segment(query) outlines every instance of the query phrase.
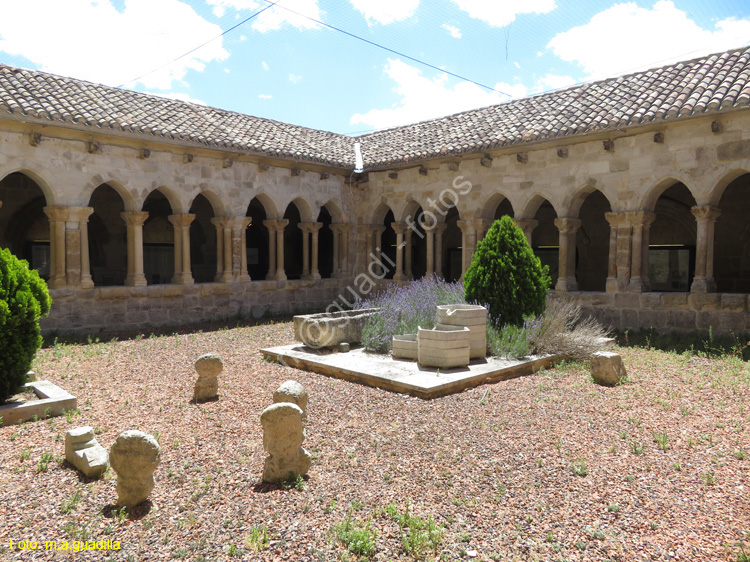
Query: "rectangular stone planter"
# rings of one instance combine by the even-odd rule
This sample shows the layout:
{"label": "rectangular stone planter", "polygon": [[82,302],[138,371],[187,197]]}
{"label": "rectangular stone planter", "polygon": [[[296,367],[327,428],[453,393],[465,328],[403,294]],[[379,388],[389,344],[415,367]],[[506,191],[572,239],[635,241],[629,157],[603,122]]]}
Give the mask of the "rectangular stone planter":
{"label": "rectangular stone planter", "polygon": [[437,305],[436,324],[439,329],[454,329],[457,327],[467,327],[471,332],[470,357],[473,359],[486,358],[486,338],[487,310],[482,306],[476,305],[454,304],[452,305]]}
{"label": "rectangular stone planter", "polygon": [[392,337],[392,357],[395,359],[403,359],[418,360],[417,334],[404,334],[402,335],[397,335]]}
{"label": "rectangular stone planter", "polygon": [[22,421],[26,421],[35,416],[39,419],[43,419],[47,414],[51,417],[61,415],[65,411],[77,408],[77,398],[49,381],[35,381],[24,384],[24,387],[33,389],[39,400],[30,401],[17,404],[7,404],[0,407],[0,416],[2,420],[2,425],[16,424]]}
{"label": "rectangular stone planter", "polygon": [[468,366],[470,359],[470,332],[468,328],[463,327],[456,330],[426,330],[419,327],[417,336],[418,362],[420,366],[448,369]]}

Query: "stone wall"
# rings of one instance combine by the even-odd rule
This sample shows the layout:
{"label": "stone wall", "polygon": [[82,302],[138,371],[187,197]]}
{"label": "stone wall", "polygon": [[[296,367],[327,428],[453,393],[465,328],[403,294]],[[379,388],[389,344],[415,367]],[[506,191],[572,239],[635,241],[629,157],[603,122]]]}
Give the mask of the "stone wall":
{"label": "stone wall", "polygon": [[653,328],[660,332],[673,331],[708,331],[710,327],[714,333],[733,333],[750,332],[750,295],[744,294],[711,293],[707,294],[658,292],[642,293],[621,293],[587,292],[568,293],[552,292],[552,298],[563,299],[572,299],[581,306],[583,314],[592,316],[608,326],[620,331],[644,328]]}
{"label": "stone wall", "polygon": [[274,316],[302,312],[316,312],[325,310],[347,286],[348,279],[322,279],[318,280],[272,281],[256,281],[249,283],[212,283],[189,285],[159,285],[139,287],[98,287],[87,290],[62,289],[50,291],[53,303],[50,316],[41,321],[43,334],[91,334],[124,331],[145,331],[151,328],[169,327],[240,318],[260,318],[265,315]]}

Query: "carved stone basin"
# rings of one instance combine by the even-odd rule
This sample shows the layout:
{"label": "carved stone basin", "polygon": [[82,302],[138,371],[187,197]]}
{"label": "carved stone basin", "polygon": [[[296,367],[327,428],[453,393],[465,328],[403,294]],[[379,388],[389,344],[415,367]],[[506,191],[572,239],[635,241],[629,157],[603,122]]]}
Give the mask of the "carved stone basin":
{"label": "carved stone basin", "polygon": [[380,309],[375,308],[306,315],[299,315],[294,317],[294,330],[295,340],[302,342],[308,347],[317,348],[326,348],[335,347],[339,344],[344,342],[352,344],[361,343],[362,329],[367,319]]}

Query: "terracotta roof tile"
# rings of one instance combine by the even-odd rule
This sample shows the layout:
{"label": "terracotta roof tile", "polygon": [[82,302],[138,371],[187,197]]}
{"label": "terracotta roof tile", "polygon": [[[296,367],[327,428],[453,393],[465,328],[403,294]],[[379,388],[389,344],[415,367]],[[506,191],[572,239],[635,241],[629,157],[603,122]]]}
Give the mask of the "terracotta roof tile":
{"label": "terracotta roof tile", "polygon": [[60,126],[75,124],[138,136],[156,137],[193,143],[207,147],[274,156],[350,169],[354,166],[354,141],[360,141],[367,168],[381,167],[447,155],[482,151],[494,148],[686,117],[707,112],[725,111],[750,106],[750,48],[743,48],[619,77],[590,83],[441,118],[354,137],[312,129],[223,110],[90,83],[40,72],[0,65],[0,113],[17,114],[55,122]]}

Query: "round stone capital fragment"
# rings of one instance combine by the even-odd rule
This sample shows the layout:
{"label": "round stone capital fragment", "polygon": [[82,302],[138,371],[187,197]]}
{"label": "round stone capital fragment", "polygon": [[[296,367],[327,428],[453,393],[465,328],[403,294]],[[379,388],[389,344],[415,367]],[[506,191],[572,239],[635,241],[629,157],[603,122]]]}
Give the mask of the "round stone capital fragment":
{"label": "round stone capital fragment", "polygon": [[302,411],[302,418],[304,422],[306,418],[306,409],[308,402],[308,394],[304,387],[299,383],[292,380],[288,380],[281,385],[273,394],[273,403],[291,403],[297,405]]}
{"label": "round stone capital fragment", "polygon": [[217,377],[222,372],[223,364],[219,356],[213,353],[209,353],[203,355],[197,359],[194,366],[196,371],[200,377]]}

